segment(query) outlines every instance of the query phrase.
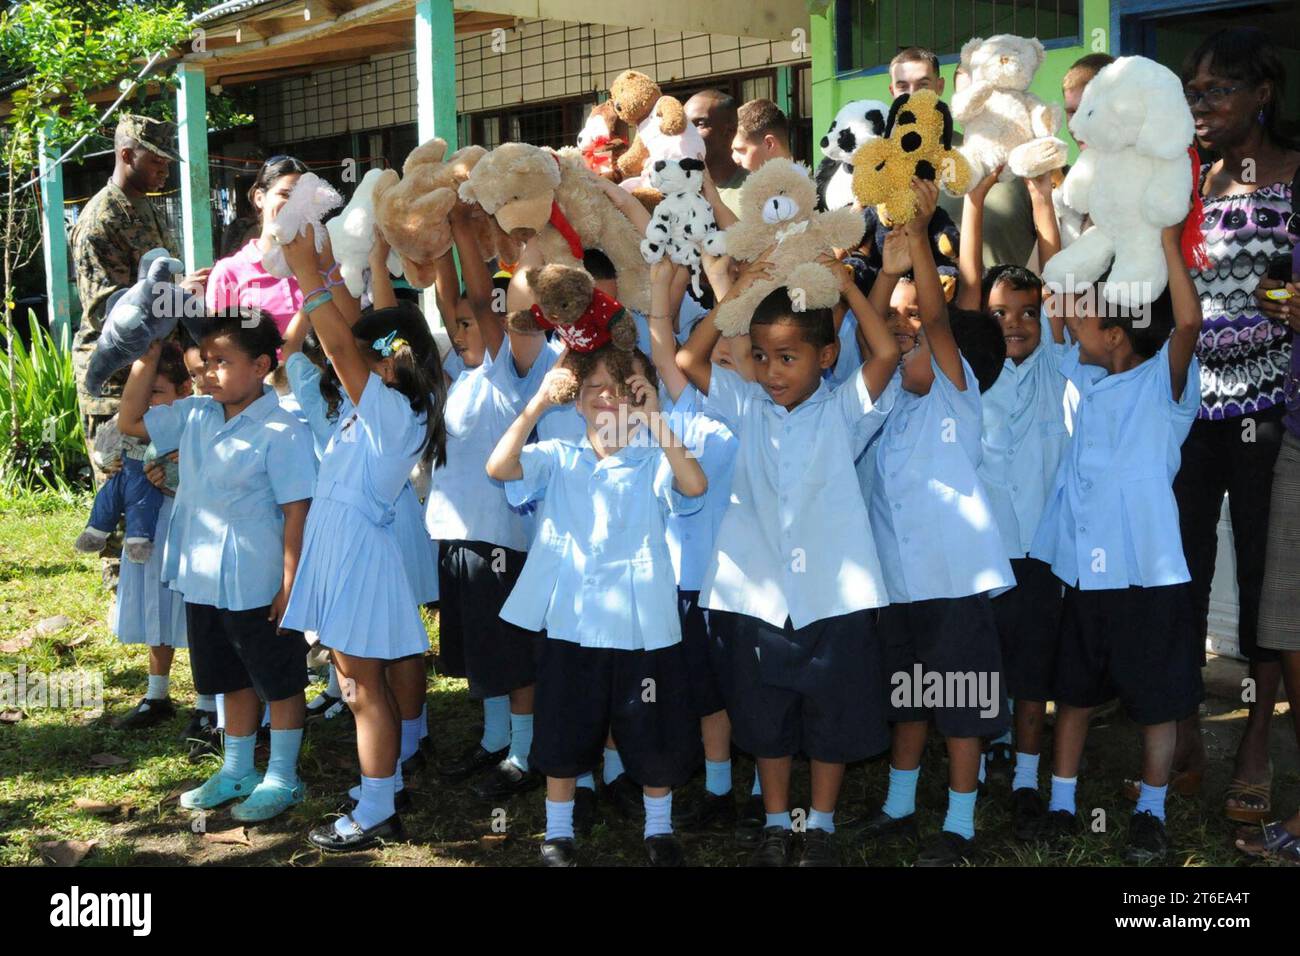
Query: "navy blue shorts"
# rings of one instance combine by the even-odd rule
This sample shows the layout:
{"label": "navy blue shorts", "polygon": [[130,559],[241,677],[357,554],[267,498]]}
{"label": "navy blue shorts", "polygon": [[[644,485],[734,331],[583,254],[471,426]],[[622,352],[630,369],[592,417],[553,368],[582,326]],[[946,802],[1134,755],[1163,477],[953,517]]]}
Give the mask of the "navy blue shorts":
{"label": "navy blue shorts", "polygon": [[717,655],[710,629],[707,612],[698,606],[699,592],[678,590],[678,606],[682,635],[682,642],[687,662],[690,697],[693,710],[699,718],[703,718],[726,709],[726,703],[715,670]]}
{"label": "navy blue shorts", "polygon": [[1067,586],[1064,593],[1061,642],[1056,671],[1057,702],[1077,707],[1093,707],[1118,697],[1130,717],[1138,724],[1151,725],[1184,719],[1195,713],[1204,695],[1190,589],[1186,583],[1161,587],[1085,590]]}
{"label": "navy blue shorts", "polygon": [[1000,643],[991,603],[986,593],[961,597],[892,604],[881,609],[879,626],[883,640],[891,722],[933,720],[938,731],[947,738],[996,737],[1008,728],[1010,720],[1001,668]]}
{"label": "navy blue shorts", "polygon": [[601,762],[607,735],[612,734],[628,775],[643,787],[677,787],[686,783],[704,760],[698,720],[691,707],[685,650],[681,643],[654,651],[583,647],[576,643],[554,638],[540,638],[534,706],[534,734],[529,767],[552,778],[572,778],[593,770]]}
{"label": "navy blue shorts", "polygon": [[468,678],[470,699],[480,700],[503,695],[534,683],[537,634],[500,619],[500,610],[513,589],[526,559],[526,553],[483,542],[469,541],[440,541],[439,577],[440,597],[439,629],[441,674]]}
{"label": "navy blue shorts", "polygon": [[817,621],[796,631],[789,621],[779,628],[750,615],[728,614],[727,639],[732,672],[728,711],[736,745],[757,757],[774,758],[804,753],[811,759],[829,763],[847,763],[877,755],[890,747],[880,644],[872,620],[873,612],[865,610]]}
{"label": "navy blue shorts", "polygon": [[1011,559],[1016,586],[991,600],[1000,640],[1002,666],[1006,693],[1012,699],[1045,702],[1055,699],[1054,686],[1057,653],[1060,637],[1063,586],[1048,564],[1033,558]]}
{"label": "navy blue shorts", "polygon": [[249,610],[235,611],[185,602],[186,624],[192,674],[196,692],[203,695],[231,693],[252,687],[263,701],[272,702],[287,699],[303,691],[308,683],[306,660],[308,645],[301,631],[290,631],[278,635],[275,623],[267,620],[270,606]]}

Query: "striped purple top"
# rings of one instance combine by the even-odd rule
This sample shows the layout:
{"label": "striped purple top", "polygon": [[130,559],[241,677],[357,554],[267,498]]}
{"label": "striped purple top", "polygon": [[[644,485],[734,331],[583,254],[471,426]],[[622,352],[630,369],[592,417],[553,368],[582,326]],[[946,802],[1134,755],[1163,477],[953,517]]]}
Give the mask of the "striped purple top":
{"label": "striped purple top", "polygon": [[[1252,293],[1266,273],[1270,257],[1293,249],[1293,241],[1285,226],[1292,210],[1291,183],[1279,182],[1260,187],[1252,193],[1204,198],[1203,234],[1212,265],[1208,270],[1191,270],[1202,302],[1203,323],[1196,353],[1201,367],[1201,406],[1197,418],[1215,420],[1236,418],[1284,404],[1292,356],[1290,329],[1261,315]],[[1202,182],[1210,166],[1204,164],[1201,170]]]}

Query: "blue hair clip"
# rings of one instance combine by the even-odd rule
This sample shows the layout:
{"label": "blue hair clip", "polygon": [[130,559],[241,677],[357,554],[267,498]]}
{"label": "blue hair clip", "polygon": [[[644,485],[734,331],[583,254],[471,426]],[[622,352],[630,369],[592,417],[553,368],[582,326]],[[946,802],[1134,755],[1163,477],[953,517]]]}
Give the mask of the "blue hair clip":
{"label": "blue hair clip", "polygon": [[391,356],[395,349],[406,344],[405,340],[397,338],[397,330],[393,330],[387,335],[375,340],[372,344],[372,349],[385,357]]}

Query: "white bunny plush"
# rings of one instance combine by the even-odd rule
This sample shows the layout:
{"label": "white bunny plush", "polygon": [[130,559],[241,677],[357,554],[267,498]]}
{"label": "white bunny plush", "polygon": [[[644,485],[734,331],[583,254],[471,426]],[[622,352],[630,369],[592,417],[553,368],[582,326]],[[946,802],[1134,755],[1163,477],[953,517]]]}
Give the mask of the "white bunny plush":
{"label": "white bunny plush", "polygon": [[1092,224],[1074,242],[1047,262],[1043,272],[1044,282],[1075,292],[1098,280],[1110,268],[1104,291],[1106,301],[1130,309],[1149,303],[1164,291],[1169,277],[1161,243],[1161,230],[1181,222],[1189,213],[1192,191],[1193,164],[1188,151],[1194,135],[1194,122],[1177,75],[1147,57],[1123,57],[1102,69],[1087,86],[1070,127],[1073,133],[1088,144],[1060,187],[1063,202],[1078,214],[1090,216]]}
{"label": "white bunny plush", "polygon": [[841,107],[820,143],[823,158],[815,174],[820,210],[832,210],[853,204],[855,200],[852,190],[852,156],[861,145],[884,135],[890,108],[886,103],[874,100],[855,100]]}
{"label": "white bunny plush", "polygon": [[702,159],[655,160],[649,174],[650,184],[664,196],[663,200],[656,206],[641,244],[641,251],[647,263],[659,262],[666,254],[673,262],[690,267],[693,290],[698,297],[702,292],[699,278],[701,269],[701,252],[719,256],[723,251],[723,242],[710,204],[702,194],[704,167]]}
{"label": "white bunny plush", "polygon": [[316,252],[323,250],[325,235],[322,222],[325,215],[343,204],[342,196],[331,186],[312,172],[302,173],[285,203],[276,216],[271,228],[272,241],[269,250],[263,254],[262,265],[269,274],[283,278],[291,276],[292,272],[285,260],[282,245],[305,233],[309,223],[314,226]]}
{"label": "white bunny plush", "polygon": [[[373,193],[377,180],[383,175],[383,170],[371,169],[364,175],[351,199],[339,214],[326,223],[332,249],[340,268],[340,274],[350,294],[359,300],[364,292],[368,290],[367,273],[370,253],[374,245],[376,224]],[[403,273],[400,256],[390,248],[387,263],[390,274],[400,277]]]}
{"label": "white bunny plush", "polygon": [[998,180],[1005,183],[1016,177],[1032,178],[1065,165],[1068,157],[1067,145],[1055,135],[1063,122],[1063,109],[1055,104],[1048,104],[1027,90],[1046,54],[1040,40],[1005,34],[984,39],[976,37],[968,41],[961,50],[961,66],[970,75],[970,84],[952,96],[952,116],[964,129],[961,151],[972,167],[973,181],[978,182],[1000,165],[1006,165]]}

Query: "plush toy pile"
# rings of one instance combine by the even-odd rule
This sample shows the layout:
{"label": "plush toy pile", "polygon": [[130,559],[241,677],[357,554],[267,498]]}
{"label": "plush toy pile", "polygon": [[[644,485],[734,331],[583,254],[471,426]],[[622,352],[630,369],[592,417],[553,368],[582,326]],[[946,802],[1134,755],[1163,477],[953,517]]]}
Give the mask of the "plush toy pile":
{"label": "plush toy pile", "polygon": [[1043,271],[1044,282],[1078,292],[1110,270],[1103,291],[1106,300],[1129,310],[1148,303],[1163,293],[1169,278],[1161,243],[1161,230],[1182,221],[1189,214],[1194,178],[1188,152],[1195,126],[1178,77],[1167,68],[1145,57],[1123,57],[1104,68],[1088,83],[1070,127],[1075,136],[1088,144],[1060,187],[1064,203],[1077,213],[1091,217],[1091,224],[1073,243],[1049,260]]}
{"label": "plush toy pile", "polygon": [[725,337],[746,333],[754,309],[772,290],[784,286],[790,291],[792,305],[800,310],[829,308],[839,301],[839,278],[817,257],[856,246],[863,238],[864,222],[860,212],[850,207],[818,213],[816,191],[807,167],[785,159],[771,159],[745,181],[741,192],[739,221],[721,234],[722,250],[736,260],[753,261],[775,243],[771,256],[772,278],[755,281],[742,295],[719,304],[714,320]]}
{"label": "plush toy pile", "polygon": [[668,256],[672,262],[689,267],[691,273],[692,287],[697,297],[703,293],[700,281],[702,254],[719,255],[723,245],[711,205],[702,195],[704,163],[699,159],[657,160],[650,174],[651,185],[663,195],[646,229],[646,238],[641,241],[641,249],[647,263],[655,263]]}
{"label": "plush toy pile", "polygon": [[[374,191],[377,183],[384,175],[384,170],[372,169],[363,176],[352,197],[339,215],[328,221],[326,225],[335,259],[339,263],[341,276],[350,294],[357,299],[370,288],[366,280],[370,254],[374,244],[376,225],[374,202]],[[387,264],[390,273],[395,276],[403,275],[402,261],[396,250],[390,248]]]}
{"label": "plush toy pile", "polygon": [[1015,177],[1032,178],[1065,165],[1068,156],[1066,144],[1055,135],[1064,120],[1061,106],[1048,104],[1027,90],[1046,54],[1040,40],[999,34],[988,39],[972,38],[961,50],[961,65],[971,78],[968,86],[952,95],[952,115],[963,128],[962,153],[969,162],[975,182],[981,180],[999,166],[1005,166],[998,180],[1006,183]]}
{"label": "plush toy pile", "polygon": [[306,233],[308,224],[312,226],[317,253],[323,251],[326,232],[321,226],[326,214],[343,205],[343,198],[332,186],[313,173],[307,172],[300,176],[289,197],[274,219],[269,234],[271,240],[262,260],[263,268],[271,275],[287,279],[292,273],[283,254],[283,245]]}

